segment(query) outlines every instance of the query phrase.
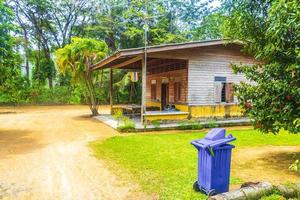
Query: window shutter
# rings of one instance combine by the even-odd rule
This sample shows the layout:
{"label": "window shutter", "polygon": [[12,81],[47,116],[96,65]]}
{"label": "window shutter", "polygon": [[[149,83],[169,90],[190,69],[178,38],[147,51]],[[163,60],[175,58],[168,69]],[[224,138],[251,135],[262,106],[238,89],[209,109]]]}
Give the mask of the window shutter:
{"label": "window shutter", "polygon": [[215,86],[214,84],[215,90],[215,102],[219,103],[220,101],[221,103],[221,99],[222,87],[222,82],[215,82]]}
{"label": "window shutter", "polygon": [[151,84],[151,98],[152,100],[156,100],[156,84]]}
{"label": "window shutter", "polygon": [[228,103],[234,102],[234,92],[233,83],[226,83],[226,102],[230,102]]}
{"label": "window shutter", "polygon": [[174,100],[175,102],[179,102],[181,99],[181,83],[179,82],[175,82],[174,85]]}

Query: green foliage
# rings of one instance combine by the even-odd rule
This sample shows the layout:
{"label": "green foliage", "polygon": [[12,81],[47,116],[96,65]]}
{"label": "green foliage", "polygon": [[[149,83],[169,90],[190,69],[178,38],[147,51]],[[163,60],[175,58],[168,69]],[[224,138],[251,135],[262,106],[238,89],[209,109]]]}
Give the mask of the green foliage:
{"label": "green foliage", "polygon": [[55,87],[52,89],[50,89],[44,86],[34,84],[29,90],[28,100],[26,102],[30,104],[75,104],[84,103],[80,101],[80,97],[78,93],[73,93],[73,91],[77,91],[65,86]]}
{"label": "green foliage", "polygon": [[273,194],[269,196],[265,196],[260,199],[262,200],[286,200],[286,198],[280,195],[276,194]]}
{"label": "green foliage", "polygon": [[45,85],[46,81],[49,77],[55,77],[56,73],[56,71],[54,63],[52,59],[50,59],[43,57],[39,57],[37,62],[36,62],[34,67],[32,71],[32,77],[33,81],[37,82],[41,85]]}
{"label": "green foliage", "polygon": [[190,120],[190,125],[192,130],[199,130],[204,128],[204,126],[199,122],[195,120]]}
{"label": "green foliage", "polygon": [[[93,21],[84,27],[85,34],[91,37],[105,40],[112,51],[114,51],[119,48],[126,48],[139,47],[144,45],[144,32],[143,28],[145,24],[144,20],[147,19],[147,23],[149,28],[148,37],[148,41],[149,45],[187,41],[189,32],[197,28],[202,20],[203,16],[208,15],[213,12],[209,4],[209,1],[187,1],[179,0],[167,1],[155,0],[151,1],[137,0],[130,2],[124,0],[110,1],[101,0],[99,3],[106,6],[101,6],[98,12],[95,12],[92,16]],[[195,39],[200,38],[208,39],[208,37],[204,36],[202,36],[200,32]],[[203,30],[211,27],[207,26],[202,27],[203,32],[210,32]]]}
{"label": "green foliage", "polygon": [[122,125],[118,127],[118,130],[121,132],[130,132],[135,131],[135,122],[128,117],[122,117],[122,121],[123,123]]}
{"label": "green foliage", "polygon": [[218,127],[218,125],[216,121],[215,120],[211,120],[207,123],[206,127],[209,128],[214,128]]}
{"label": "green foliage", "polygon": [[10,34],[16,29],[13,23],[13,12],[6,4],[3,0],[0,0],[0,60],[0,101],[6,103],[12,102],[14,103],[18,103],[23,100],[21,98],[25,95],[26,91],[24,91],[28,83],[28,81],[20,76],[20,69],[18,65],[20,60],[14,49],[15,45],[15,42],[13,38]]}
{"label": "green foliage", "polygon": [[297,160],[289,166],[289,169],[296,172],[300,172],[300,161],[298,160]]}
{"label": "green foliage", "polygon": [[117,120],[118,122],[118,126],[119,124],[120,119],[122,119],[123,115],[122,109],[116,109],[113,115],[113,118]]}
{"label": "green foliage", "polygon": [[187,121],[180,121],[178,124],[178,128],[181,130],[186,130],[190,129],[190,127]]}
{"label": "green foliage", "polygon": [[181,130],[200,130],[204,128],[204,127],[199,121],[191,119],[192,120],[184,121],[179,122],[178,127]]}
{"label": "green foliage", "polygon": [[236,93],[239,100],[246,113],[253,121],[254,126],[264,132],[270,132],[277,133],[282,128],[294,133],[300,132],[299,126],[295,125],[294,121],[300,117],[300,62],[299,64],[300,56],[299,50],[300,38],[300,31],[299,27],[300,21],[300,5],[298,0],[286,1],[282,0],[268,1],[264,0],[254,1],[246,1],[240,0],[236,1],[228,1],[229,14],[225,22],[225,36],[235,40],[241,41],[245,46],[244,51],[255,56],[258,62],[251,66],[246,66],[238,64],[232,66],[236,73],[244,73],[248,80],[256,84],[242,83],[236,86]]}
{"label": "green foliage", "polygon": [[191,31],[192,34],[194,39],[202,40],[213,39],[218,39],[223,38],[222,31],[222,26],[224,22],[225,18],[221,13],[217,12],[206,16],[205,15],[201,21],[201,23],[198,27]]}
{"label": "green foliage", "polygon": [[67,45],[63,48],[59,49],[55,52],[57,65],[61,73],[65,73],[69,72],[72,78],[72,82],[74,86],[78,86],[84,88],[84,92],[87,103],[88,103],[93,116],[98,114],[99,97],[99,93],[95,88],[96,82],[100,73],[97,71],[93,72],[91,71],[92,65],[104,58],[108,50],[106,45],[103,41],[99,41],[94,39],[84,38],[73,38],[71,44]]}
{"label": "green foliage", "polygon": [[158,129],[160,127],[161,123],[161,121],[159,120],[155,120],[151,121],[151,124],[155,127],[153,128]]}
{"label": "green foliage", "polygon": [[123,114],[122,109],[116,109],[113,115],[114,118],[118,120],[120,120],[123,116]]}
{"label": "green foliage", "polygon": [[28,79],[20,76],[15,76],[11,78],[13,79],[7,79],[4,84],[2,88],[0,85],[0,104],[19,104],[26,103],[27,101],[28,95],[30,91],[29,88],[29,83]]}

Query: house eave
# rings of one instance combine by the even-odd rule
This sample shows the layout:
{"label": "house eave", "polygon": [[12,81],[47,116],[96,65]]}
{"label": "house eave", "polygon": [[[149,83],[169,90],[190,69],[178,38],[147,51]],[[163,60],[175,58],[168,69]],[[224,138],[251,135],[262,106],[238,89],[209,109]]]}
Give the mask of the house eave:
{"label": "house eave", "polygon": [[[223,39],[217,39],[219,40],[214,40],[198,41],[181,43],[169,44],[165,44],[147,47],[147,53],[153,53],[166,51],[177,50],[202,47],[220,45],[224,45],[228,43],[233,43],[238,44],[238,42],[229,42],[229,40]],[[128,59],[138,56],[140,56],[144,53],[145,49],[144,47],[138,47],[140,48],[135,48],[118,50],[117,52],[95,64],[92,68],[92,70],[98,70],[96,69],[106,68],[108,64],[119,59],[129,58]],[[113,68],[113,65],[109,67]]]}

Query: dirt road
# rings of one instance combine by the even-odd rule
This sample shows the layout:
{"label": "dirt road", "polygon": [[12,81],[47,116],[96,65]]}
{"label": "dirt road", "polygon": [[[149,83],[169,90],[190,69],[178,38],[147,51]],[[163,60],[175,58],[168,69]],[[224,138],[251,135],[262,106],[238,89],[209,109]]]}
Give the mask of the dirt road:
{"label": "dirt road", "polygon": [[48,199],[64,199],[68,200],[81,199],[89,200],[90,199],[101,200],[112,199],[116,200],[120,199],[143,199],[147,197],[143,194],[137,191],[137,186],[133,184],[129,186],[123,183],[111,172],[106,167],[104,163],[91,156],[88,147],[86,146],[88,142],[97,138],[105,138],[118,134],[98,121],[88,118],[89,111],[87,106],[42,106],[38,107],[0,108],[0,199],[37,199],[41,200]]}

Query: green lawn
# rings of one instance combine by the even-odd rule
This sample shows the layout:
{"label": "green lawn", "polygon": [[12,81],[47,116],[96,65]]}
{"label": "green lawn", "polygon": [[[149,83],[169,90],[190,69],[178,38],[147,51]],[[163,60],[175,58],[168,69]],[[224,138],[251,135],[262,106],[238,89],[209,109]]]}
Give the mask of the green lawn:
{"label": "green lawn", "polygon": [[[134,180],[139,183],[143,190],[149,193],[158,194],[161,199],[205,199],[205,196],[194,192],[192,189],[192,185],[196,178],[197,158],[196,149],[190,143],[190,141],[204,136],[204,132],[196,133],[189,133],[183,130],[182,133],[170,134],[159,134],[118,136],[102,141],[96,141],[90,144],[98,158],[107,160],[110,165],[117,174],[125,178]],[[263,134],[254,130],[236,130],[228,132],[233,134],[238,140],[232,143],[238,148],[258,146],[271,145],[278,145],[295,146],[300,144],[300,136],[286,133],[281,133],[277,135],[269,134]],[[244,181],[236,177],[231,177],[231,184],[238,184]]]}

